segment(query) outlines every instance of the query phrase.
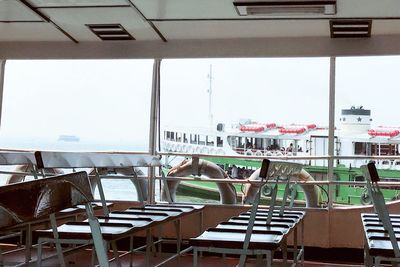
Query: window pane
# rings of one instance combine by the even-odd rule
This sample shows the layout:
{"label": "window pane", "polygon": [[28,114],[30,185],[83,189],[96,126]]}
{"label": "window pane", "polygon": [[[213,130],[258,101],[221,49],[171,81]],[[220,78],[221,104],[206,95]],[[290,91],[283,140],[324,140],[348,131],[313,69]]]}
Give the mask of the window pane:
{"label": "window pane", "polygon": [[[11,60],[6,63],[2,120],[0,134],[0,148],[76,151],[148,151],[148,146],[150,101],[152,77],[152,60],[49,60],[43,61],[35,60],[17,61]],[[116,199],[135,200],[136,196],[135,188],[130,180],[105,180],[105,194],[108,199]],[[5,183],[8,177],[3,174],[1,183]],[[11,166],[4,169],[13,170]]]}
{"label": "window pane", "polygon": [[28,61],[7,61],[5,77],[4,102],[1,128],[2,140],[2,147],[9,148],[71,150],[148,150],[148,141],[150,100],[152,72],[152,60],[70,60],[66,61],[52,60],[42,61],[30,60]]}
{"label": "window pane", "polygon": [[[387,56],[385,57],[349,57],[337,59],[336,74],[336,125],[339,138],[340,155],[349,156],[394,156],[399,155],[400,131],[400,121],[396,110],[400,93],[398,89],[399,79],[397,71],[400,67],[400,57]],[[339,180],[364,181],[364,178],[359,167],[364,164],[368,163],[371,159],[354,159],[352,160],[340,160],[342,171],[337,170]],[[391,159],[375,160],[379,174],[383,180],[392,181],[399,181],[400,175],[400,161]],[[358,204],[364,204],[372,202],[364,186],[343,186],[341,190],[343,201]],[[383,189],[386,200],[390,200],[400,198],[396,190]]]}
{"label": "window pane", "polygon": [[[303,58],[289,59],[277,58],[275,59],[208,59],[164,60],[162,64],[161,103],[161,118],[162,136],[168,136],[162,143],[163,150],[185,153],[254,156],[310,156],[327,154],[329,74],[329,58]],[[196,196],[204,201],[219,201],[219,193],[215,183],[183,182],[184,186],[178,188],[178,201],[194,201]],[[260,161],[223,158],[207,158],[220,165],[231,177],[233,165],[238,169],[234,171],[235,178],[248,178],[260,165]],[[312,172],[321,179],[326,179],[327,161],[319,160],[299,160],[308,171]],[[189,144],[169,137],[168,132],[178,132],[189,136]],[[241,185],[237,184],[236,189],[238,195],[242,194]],[[298,193],[296,198],[304,201],[304,194]],[[177,159],[168,163],[172,165],[179,164]],[[201,192],[200,185],[206,188]],[[284,190],[280,190],[280,198]],[[191,194],[193,198],[186,198]]]}

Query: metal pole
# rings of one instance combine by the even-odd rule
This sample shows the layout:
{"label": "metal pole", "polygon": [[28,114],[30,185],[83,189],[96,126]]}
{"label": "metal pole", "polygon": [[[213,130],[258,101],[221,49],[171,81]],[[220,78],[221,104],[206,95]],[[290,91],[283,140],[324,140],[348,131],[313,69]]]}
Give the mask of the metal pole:
{"label": "metal pole", "polygon": [[[330,73],[329,96],[329,124],[328,147],[328,182],[332,182],[333,180],[334,155],[334,144],[335,114],[335,79],[336,61],[336,57],[330,57]],[[329,197],[328,207],[330,210],[333,206],[334,196],[334,189],[332,184],[330,184],[328,193]]]}
{"label": "metal pole", "polygon": [[1,127],[2,110],[3,104],[3,100],[4,82],[4,78],[5,68],[6,60],[4,59],[5,60],[0,60],[0,125]]}
{"label": "metal pole", "polygon": [[[150,121],[149,144],[149,153],[155,156],[157,149],[157,145],[158,119],[159,101],[160,93],[160,69],[161,59],[154,59],[153,70],[152,90],[151,99]],[[150,203],[155,203],[155,167],[149,167],[149,174],[148,193],[148,197],[147,201]]]}
{"label": "metal pole", "polygon": [[212,65],[210,65],[210,71],[208,76],[209,80],[209,88],[208,92],[209,96],[209,126],[212,131],[213,128],[213,122],[212,105],[212,78],[213,80],[212,71]]}

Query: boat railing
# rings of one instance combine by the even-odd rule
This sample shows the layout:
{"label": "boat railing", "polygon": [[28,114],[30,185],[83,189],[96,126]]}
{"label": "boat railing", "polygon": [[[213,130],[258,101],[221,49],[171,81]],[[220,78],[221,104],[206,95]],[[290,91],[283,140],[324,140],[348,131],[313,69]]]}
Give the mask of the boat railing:
{"label": "boat railing", "polygon": [[[194,157],[201,158],[214,157],[251,160],[261,160],[266,157],[252,156],[231,155],[197,154],[196,155],[181,153],[157,153],[157,155],[151,155],[148,153],[139,152],[127,153],[102,153],[84,152],[80,153],[66,152],[41,152],[48,154],[46,158],[51,158],[53,162],[46,162],[45,166],[52,166],[56,168],[70,168],[74,169],[93,167],[91,168],[106,167],[114,168],[139,165],[148,168],[158,168],[166,170],[168,167],[160,163],[160,159],[169,156],[185,157],[187,158]],[[98,177],[102,179],[130,179],[149,180],[153,179],[163,181],[167,181],[171,180],[180,181],[213,182],[223,184],[227,183],[232,184],[257,184],[257,181],[250,181],[247,179],[221,179],[221,177],[213,177],[173,176],[175,177],[161,175],[161,171],[152,176],[150,173],[137,176],[136,175],[104,173],[89,176],[91,177]],[[291,156],[269,157],[269,159],[282,161],[299,162],[314,160],[345,159],[349,160],[356,159],[372,161],[381,161],[386,160],[392,162],[400,161],[400,156],[325,156]],[[330,179],[319,181],[305,181],[292,180],[288,182],[291,184],[303,185],[302,184],[323,186],[328,188],[332,186],[343,186],[366,187],[365,181],[339,181]],[[39,172],[0,170],[0,174],[10,174],[23,176],[36,175],[41,177],[48,176],[45,173]],[[380,185],[385,188],[400,188],[400,183],[394,179],[388,180],[380,182]],[[19,163],[14,161],[0,162],[0,165],[11,165]],[[118,162],[126,158],[130,159],[122,165]],[[286,181],[277,181],[285,185]],[[119,157],[119,159],[113,162],[111,158],[115,159]]]}
{"label": "boat railing", "polygon": [[369,156],[363,155],[335,156],[337,155],[331,156],[327,155],[313,156],[295,155],[272,156],[266,157],[267,156],[244,155],[220,155],[201,153],[191,154],[175,152],[158,152],[157,155],[164,156],[180,156],[184,157],[188,156],[193,157],[209,157],[226,158],[249,159],[261,160],[266,158],[276,160],[327,160],[331,159],[338,160],[352,160],[356,159],[363,160],[381,160],[379,161],[385,160],[396,161],[396,160],[400,162],[400,155],[392,156],[377,156],[373,155]]}
{"label": "boat railing", "polygon": [[[200,178],[202,177],[170,176],[161,176],[159,175],[154,177],[157,180],[170,180],[210,182],[210,181],[214,182],[232,184],[254,184],[256,185],[260,183],[256,181],[249,182],[247,179],[221,179],[214,177]],[[290,184],[297,184],[320,185],[347,185],[362,186],[366,186],[366,182],[358,181],[327,181],[309,181],[305,182],[301,181],[289,181]],[[138,176],[128,175],[120,175],[106,174],[104,175],[99,175],[100,178],[105,179],[143,179],[143,180],[151,178],[147,175]],[[400,182],[388,181],[380,181],[379,183],[381,187],[388,188],[400,188]],[[4,171],[0,170],[0,174],[13,174],[17,175],[26,176],[33,175],[33,172],[26,172]],[[271,180],[266,183],[271,183],[286,184],[288,181],[277,181]],[[39,177],[48,177],[49,175],[38,174]],[[96,177],[96,175],[87,175],[90,177]]]}

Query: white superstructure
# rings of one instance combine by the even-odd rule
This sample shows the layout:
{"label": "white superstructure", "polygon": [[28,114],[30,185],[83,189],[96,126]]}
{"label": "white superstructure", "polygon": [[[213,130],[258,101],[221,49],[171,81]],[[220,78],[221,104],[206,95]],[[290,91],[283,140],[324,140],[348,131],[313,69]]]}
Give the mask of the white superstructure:
{"label": "white superstructure", "polygon": [[[163,131],[162,146],[162,151],[200,154],[266,156],[320,156],[328,154],[328,128],[312,124],[298,124],[278,125],[274,123],[262,123],[249,120],[242,120],[237,124],[232,125],[228,128],[223,124],[218,124],[214,132],[207,129],[190,129],[170,127],[164,127]],[[393,156],[399,154],[400,134],[400,129],[384,127],[371,128],[371,111],[360,106],[342,110],[340,118],[340,128],[335,130],[335,156]],[[366,163],[365,159],[335,161],[335,164],[357,167]],[[400,162],[384,160],[377,163],[383,168],[400,169]],[[319,166],[327,166],[327,160],[311,160],[303,163]]]}

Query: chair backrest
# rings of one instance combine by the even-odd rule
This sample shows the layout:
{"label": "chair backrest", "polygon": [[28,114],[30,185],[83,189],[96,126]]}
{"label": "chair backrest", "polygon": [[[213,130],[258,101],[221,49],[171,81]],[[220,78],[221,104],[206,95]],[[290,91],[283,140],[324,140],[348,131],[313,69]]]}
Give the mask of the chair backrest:
{"label": "chair backrest", "polygon": [[33,221],[39,218],[47,216],[67,208],[93,201],[93,197],[88,177],[86,172],[77,172],[68,174],[9,185],[0,187],[0,229],[6,227]]}
{"label": "chair backrest", "polygon": [[390,240],[396,257],[400,257],[400,252],[396,237],[391,222],[389,213],[386,206],[384,197],[381,191],[378,183],[380,180],[379,176],[374,163],[369,163],[361,167],[362,170],[367,182],[367,186],[370,197],[371,196],[374,208],[378,216],[382,223],[384,228],[389,235]]}

